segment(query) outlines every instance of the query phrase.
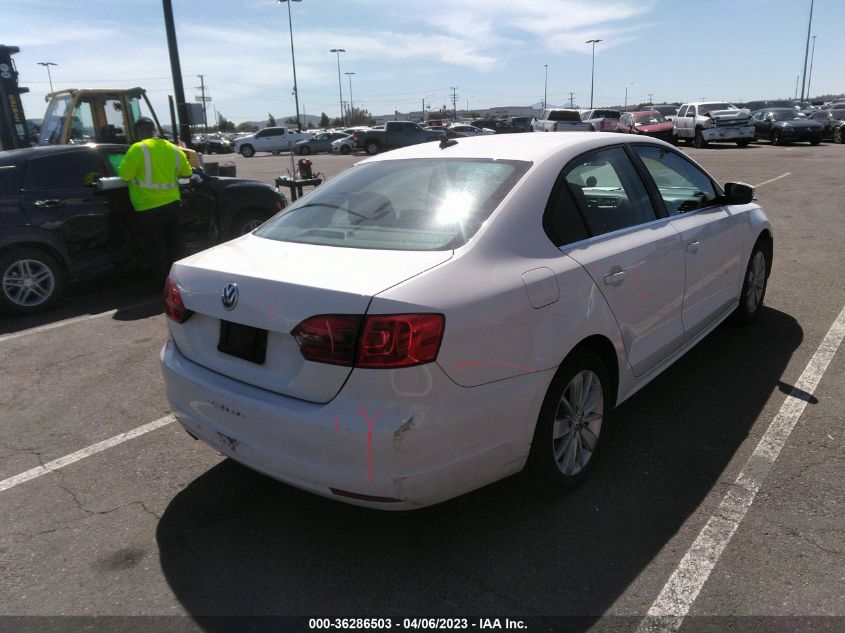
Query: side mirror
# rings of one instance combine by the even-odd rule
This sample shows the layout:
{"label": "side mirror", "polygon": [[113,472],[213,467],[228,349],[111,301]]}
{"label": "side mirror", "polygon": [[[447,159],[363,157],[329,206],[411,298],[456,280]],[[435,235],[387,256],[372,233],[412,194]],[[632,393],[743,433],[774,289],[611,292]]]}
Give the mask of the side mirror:
{"label": "side mirror", "polygon": [[200,173],[195,172],[193,173],[192,173],[189,179],[190,184],[194,185],[199,184],[203,182],[203,179]]}
{"label": "side mirror", "polygon": [[738,205],[747,204],[753,201],[755,192],[754,187],[745,183],[733,182],[729,182],[724,185],[725,197],[725,203],[733,205]]}

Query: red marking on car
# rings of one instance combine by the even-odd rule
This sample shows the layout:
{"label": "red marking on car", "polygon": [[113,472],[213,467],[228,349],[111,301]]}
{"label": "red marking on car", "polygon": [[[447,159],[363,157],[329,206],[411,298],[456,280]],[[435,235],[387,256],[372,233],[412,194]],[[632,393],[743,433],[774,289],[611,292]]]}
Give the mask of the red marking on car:
{"label": "red marking on car", "polygon": [[368,482],[372,483],[372,442],[373,430],[381,411],[376,412],[372,419],[369,416],[367,411],[362,405],[357,408],[368,426],[367,441],[367,448],[366,446],[367,456]]}

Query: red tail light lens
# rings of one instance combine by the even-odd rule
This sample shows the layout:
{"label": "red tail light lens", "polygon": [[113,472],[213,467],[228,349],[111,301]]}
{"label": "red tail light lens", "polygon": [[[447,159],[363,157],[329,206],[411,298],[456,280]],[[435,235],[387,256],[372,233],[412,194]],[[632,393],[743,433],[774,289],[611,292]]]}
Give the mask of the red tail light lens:
{"label": "red tail light lens", "polygon": [[398,315],[377,315],[364,317],[356,315],[325,315],[309,318],[298,325],[291,333],[299,344],[302,355],[308,360],[326,363],[367,368],[392,368],[407,367],[427,363],[436,360],[445,327],[445,317],[441,314],[402,314]]}
{"label": "red tail light lens", "polygon": [[170,319],[178,323],[184,323],[194,312],[185,308],[178,286],[168,277],[165,287],[165,312]]}
{"label": "red tail light lens", "polygon": [[311,361],[348,366],[352,366],[354,362],[356,346],[362,318],[358,315],[320,315],[308,319],[302,322],[292,330],[291,335],[296,339],[303,357]]}

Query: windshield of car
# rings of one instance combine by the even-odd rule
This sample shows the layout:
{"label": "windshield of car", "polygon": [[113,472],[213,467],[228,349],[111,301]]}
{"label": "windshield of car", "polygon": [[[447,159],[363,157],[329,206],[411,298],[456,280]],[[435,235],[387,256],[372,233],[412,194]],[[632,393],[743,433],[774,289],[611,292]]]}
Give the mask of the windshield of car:
{"label": "windshield of car", "polygon": [[355,248],[398,250],[445,250],[458,247],[470,239],[529,168],[531,162],[504,160],[454,158],[381,161],[356,166],[319,187],[289,207],[287,212],[267,222],[254,233],[261,237],[282,241]]}
{"label": "windshield of car", "polygon": [[698,105],[698,111],[699,115],[708,115],[711,111],[728,110],[737,109],[736,107],[728,103],[706,103]]}
{"label": "windshield of car", "polygon": [[69,109],[71,98],[71,94],[65,94],[51,99],[44,117],[39,138],[39,145],[53,145],[61,142],[61,138],[62,128]]}
{"label": "windshield of car", "polygon": [[832,118],[841,120],[845,120],[845,109],[836,109],[834,110],[830,110],[830,111]]}
{"label": "windshield of car", "polygon": [[793,110],[777,110],[771,112],[775,121],[807,120],[807,117],[803,114]]}
{"label": "windshield of car", "polygon": [[644,125],[650,125],[662,123],[666,122],[665,118],[659,113],[656,112],[652,113],[639,114],[635,115],[635,124]]}

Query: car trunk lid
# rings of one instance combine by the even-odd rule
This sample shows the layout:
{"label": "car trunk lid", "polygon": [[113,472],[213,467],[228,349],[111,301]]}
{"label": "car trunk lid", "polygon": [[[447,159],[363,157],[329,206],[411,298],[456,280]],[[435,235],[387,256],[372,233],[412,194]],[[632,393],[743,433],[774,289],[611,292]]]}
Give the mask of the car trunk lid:
{"label": "car trunk lid", "polygon": [[[172,336],[181,353],[193,362],[224,375],[277,393],[317,403],[328,402],[338,393],[352,367],[305,361],[291,332],[304,319],[319,315],[344,314],[365,315],[372,296],[451,258],[452,251],[393,251],[346,248],[284,242],[247,235],[175,263],[170,276],[178,287],[185,307],[194,313],[182,325],[169,320]],[[224,289],[229,287],[228,298],[232,302],[231,283],[237,286],[237,302],[228,308],[224,304]],[[267,351],[258,350],[264,344]]]}

